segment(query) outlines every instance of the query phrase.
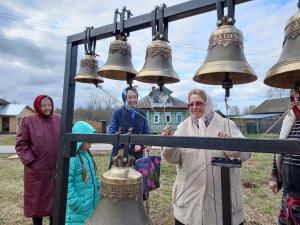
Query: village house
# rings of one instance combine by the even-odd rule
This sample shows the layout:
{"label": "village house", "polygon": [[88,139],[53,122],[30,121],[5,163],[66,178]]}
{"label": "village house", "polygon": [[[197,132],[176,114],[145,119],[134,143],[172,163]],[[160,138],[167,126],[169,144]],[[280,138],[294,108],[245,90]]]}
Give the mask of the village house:
{"label": "village house", "polygon": [[16,133],[18,129],[20,119],[27,116],[34,114],[35,112],[32,108],[24,104],[16,104],[10,103],[4,99],[0,99],[0,133]]}
{"label": "village house", "polygon": [[248,115],[232,116],[230,117],[237,125],[243,133],[264,133],[275,123],[274,127],[268,133],[279,133],[281,128],[283,118],[282,115],[289,109],[290,103],[290,97],[285,98],[272,99],[266,100],[257,107]]}

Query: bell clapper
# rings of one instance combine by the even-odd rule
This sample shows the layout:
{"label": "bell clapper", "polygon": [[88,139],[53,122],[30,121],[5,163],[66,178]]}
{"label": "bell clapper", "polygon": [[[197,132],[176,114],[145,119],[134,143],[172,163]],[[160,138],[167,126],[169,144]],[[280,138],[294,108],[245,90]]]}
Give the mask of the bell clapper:
{"label": "bell clapper", "polygon": [[231,136],[229,120],[228,113],[229,106],[228,103],[228,99],[230,95],[230,88],[234,87],[233,86],[232,81],[229,77],[229,73],[227,72],[225,72],[225,78],[222,83],[222,88],[226,89],[225,90],[225,102],[227,118],[229,132],[230,136]]}
{"label": "bell clapper", "polygon": [[295,85],[295,90],[299,92],[300,92],[300,81],[297,81]]}
{"label": "bell clapper", "polygon": [[164,83],[164,79],[161,77],[160,76],[157,82],[158,85],[161,93],[163,90]]}
{"label": "bell clapper", "polygon": [[225,72],[225,78],[222,83],[222,88],[226,89],[225,90],[225,102],[227,102],[228,97],[229,99],[230,93],[230,88],[234,87],[233,86],[232,81],[229,77],[229,73],[227,72]]}
{"label": "bell clapper", "polygon": [[133,79],[133,75],[132,77],[129,73],[126,78],[127,84],[128,84],[131,89],[132,87]]}

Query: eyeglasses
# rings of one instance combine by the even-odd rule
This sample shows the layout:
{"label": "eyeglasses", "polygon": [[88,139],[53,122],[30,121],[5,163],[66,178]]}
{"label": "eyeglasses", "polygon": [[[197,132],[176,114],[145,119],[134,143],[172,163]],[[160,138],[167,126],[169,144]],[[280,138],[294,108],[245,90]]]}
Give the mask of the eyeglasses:
{"label": "eyeglasses", "polygon": [[194,107],[192,106],[198,107],[202,107],[206,105],[206,104],[200,101],[196,101],[194,102],[190,102],[188,105],[188,107]]}

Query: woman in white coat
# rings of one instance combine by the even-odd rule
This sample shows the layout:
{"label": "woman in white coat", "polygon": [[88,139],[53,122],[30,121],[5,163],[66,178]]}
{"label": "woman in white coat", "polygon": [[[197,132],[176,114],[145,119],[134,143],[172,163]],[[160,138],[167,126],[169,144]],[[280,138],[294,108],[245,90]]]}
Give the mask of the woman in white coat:
{"label": "woman in white coat", "polygon": [[[244,161],[250,158],[250,153],[226,151],[197,149],[164,147],[162,154],[166,161],[176,164],[177,170],[177,174],[173,189],[172,198],[174,209],[175,225],[222,225],[221,178],[221,168],[211,166],[211,161],[212,157],[229,157],[240,158]],[[194,89],[188,94],[189,108],[191,116],[184,120],[177,128],[174,136],[191,136],[214,137],[244,137],[233,121],[229,121],[213,111],[213,106],[210,98],[202,89]],[[238,168],[230,168],[231,186],[232,224],[237,225],[243,224],[244,220],[243,205],[243,198],[240,180],[240,173]],[[167,126],[163,131],[162,135],[171,135],[171,130]]]}

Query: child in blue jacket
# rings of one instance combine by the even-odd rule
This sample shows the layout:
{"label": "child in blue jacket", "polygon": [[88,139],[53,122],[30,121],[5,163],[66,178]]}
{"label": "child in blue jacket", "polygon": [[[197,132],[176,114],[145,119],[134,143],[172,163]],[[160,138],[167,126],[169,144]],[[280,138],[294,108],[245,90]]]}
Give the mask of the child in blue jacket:
{"label": "child in blue jacket", "polygon": [[[70,161],[68,183],[67,205],[66,214],[65,225],[83,225],[88,217],[90,216],[95,209],[98,202],[100,198],[100,185],[99,180],[96,174],[96,170],[97,168],[92,155],[89,150],[90,146],[90,143],[77,142],[76,157],[71,157]],[[72,133],[94,133],[95,129],[89,124],[83,121],[78,121],[73,125]]]}

